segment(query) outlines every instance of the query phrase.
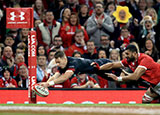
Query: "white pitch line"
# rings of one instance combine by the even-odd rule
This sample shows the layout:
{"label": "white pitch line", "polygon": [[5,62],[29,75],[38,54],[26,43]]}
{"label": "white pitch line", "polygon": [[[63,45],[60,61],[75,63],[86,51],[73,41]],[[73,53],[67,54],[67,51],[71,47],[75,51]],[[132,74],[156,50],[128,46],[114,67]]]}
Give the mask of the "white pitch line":
{"label": "white pitch line", "polygon": [[117,113],[121,114],[119,113],[126,114],[138,114],[151,115],[155,114],[153,115],[159,115],[160,113],[160,109],[155,108],[157,109],[151,108],[152,109],[146,108],[134,108],[126,107],[128,108],[116,107],[48,107],[50,106],[46,107],[36,106],[37,107],[33,106],[1,106],[0,109],[0,111],[8,111],[6,110],[15,111],[24,111],[41,112],[70,112],[87,113]]}

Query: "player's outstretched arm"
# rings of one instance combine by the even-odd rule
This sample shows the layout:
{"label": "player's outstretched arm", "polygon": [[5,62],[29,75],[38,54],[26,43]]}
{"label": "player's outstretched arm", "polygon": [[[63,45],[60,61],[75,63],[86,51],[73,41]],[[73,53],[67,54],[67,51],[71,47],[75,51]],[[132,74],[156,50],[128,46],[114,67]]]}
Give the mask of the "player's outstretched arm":
{"label": "player's outstretched arm", "polygon": [[100,70],[108,70],[116,68],[121,68],[122,66],[123,65],[119,62],[113,62],[111,63],[107,63],[101,66],[100,65]]}
{"label": "player's outstretched arm", "polygon": [[54,79],[58,77],[59,75],[60,77],[60,73],[58,72],[56,72],[53,76],[48,79],[47,82],[43,82],[39,83],[40,85],[46,87],[46,88],[50,86],[49,83],[50,81],[52,83]]}
{"label": "player's outstretched arm", "polygon": [[141,67],[137,67],[135,71],[133,72],[135,73],[129,74],[131,75],[120,77],[122,76],[118,77],[115,75],[111,73],[106,73],[108,76],[109,77],[116,81],[120,81],[119,82],[123,81],[136,80],[137,80],[145,73],[146,69]]}
{"label": "player's outstretched arm", "polygon": [[51,85],[62,83],[71,77],[74,73],[72,70],[68,70],[63,74],[62,74],[58,77],[55,79],[49,80],[46,82],[50,85],[48,86],[53,86]]}

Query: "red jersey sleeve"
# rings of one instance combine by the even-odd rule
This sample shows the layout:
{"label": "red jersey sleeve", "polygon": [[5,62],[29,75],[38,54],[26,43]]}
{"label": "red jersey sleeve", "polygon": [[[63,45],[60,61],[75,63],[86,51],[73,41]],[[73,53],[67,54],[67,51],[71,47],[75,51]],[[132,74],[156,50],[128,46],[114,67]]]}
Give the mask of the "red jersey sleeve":
{"label": "red jersey sleeve", "polygon": [[17,83],[15,79],[12,79],[12,84],[15,85],[16,89],[18,87]]}
{"label": "red jersey sleeve", "polygon": [[71,81],[71,88],[75,87],[73,86],[78,86],[78,82],[76,77],[74,77]]}
{"label": "red jersey sleeve", "polygon": [[152,69],[154,65],[155,64],[151,64],[154,63],[152,59],[150,58],[143,58],[140,62],[138,66],[139,67],[141,67],[147,70],[148,69]]}
{"label": "red jersey sleeve", "polygon": [[126,58],[120,61],[120,62],[122,66],[127,67],[128,67],[128,63]]}
{"label": "red jersey sleeve", "polygon": [[1,80],[0,78],[0,87],[4,87],[3,82],[2,78]]}
{"label": "red jersey sleeve", "polygon": [[93,78],[89,76],[89,80],[93,81],[94,84],[98,84],[96,80]]}

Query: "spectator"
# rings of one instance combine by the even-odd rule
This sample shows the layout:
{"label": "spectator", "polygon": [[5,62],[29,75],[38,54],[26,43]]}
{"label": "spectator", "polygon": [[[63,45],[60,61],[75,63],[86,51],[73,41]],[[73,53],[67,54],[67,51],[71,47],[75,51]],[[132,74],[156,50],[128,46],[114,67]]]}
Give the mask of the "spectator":
{"label": "spectator", "polygon": [[44,55],[39,55],[37,58],[37,82],[41,82],[42,81],[45,74],[46,69],[47,65],[47,57]]}
{"label": "spectator", "polygon": [[[0,66],[1,68],[5,66],[9,67],[11,69],[11,73],[13,73],[13,69],[14,69],[14,62],[15,62],[14,57],[13,57],[13,51],[12,48],[10,46],[6,46],[6,47],[5,46],[3,51],[2,59],[0,63]],[[2,69],[1,69],[2,70]]]}
{"label": "spectator", "polygon": [[100,2],[99,4],[98,2],[95,6],[95,14],[94,14],[88,19],[87,24],[87,29],[86,29],[90,37],[90,40],[94,41],[95,45],[98,46],[100,45],[100,36],[103,35],[108,35],[114,31],[114,28],[111,17],[105,14],[104,12],[104,8],[102,3]]}
{"label": "spectator", "polygon": [[82,56],[82,55],[79,51],[75,51],[72,55],[72,57],[81,58]]}
{"label": "spectator", "polygon": [[16,44],[21,43],[19,42],[24,42],[27,46],[28,44],[28,34],[30,30],[27,28],[22,28],[20,32],[19,37],[18,39],[14,39],[16,40]]}
{"label": "spectator", "polygon": [[138,5],[139,10],[141,14],[142,20],[144,16],[147,8],[147,1],[145,0],[139,0]]}
{"label": "spectator", "polygon": [[158,17],[155,9],[153,8],[148,8],[146,11],[145,16],[149,15],[150,16],[152,17],[152,20],[154,24],[154,26],[156,26],[158,22],[157,21]]}
{"label": "spectator", "polygon": [[59,32],[61,24],[54,19],[54,16],[52,11],[46,11],[45,14],[45,21],[44,19],[43,23],[39,24],[37,30],[37,37],[38,45],[44,45],[46,50],[48,50],[50,46],[51,45],[53,40],[55,36],[59,34]]}
{"label": "spectator", "polygon": [[[107,57],[109,57],[109,50],[110,48],[114,48],[115,47],[110,47],[114,45],[111,45],[110,38],[110,36],[106,35],[101,35],[100,40],[100,47],[97,48],[97,51],[101,50],[105,50]],[[114,41],[113,40],[113,42],[114,42]]]}
{"label": "spectator", "polygon": [[26,67],[24,55],[20,54],[17,54],[15,57],[15,62],[14,67],[13,76],[17,76],[18,74],[18,72],[19,66],[23,63]]}
{"label": "spectator", "polygon": [[62,45],[63,45],[63,43],[62,38],[58,35],[57,34],[54,38],[53,45],[49,50],[52,50],[53,49],[57,51],[58,50],[64,51],[64,49]]}
{"label": "spectator", "polygon": [[60,18],[58,21],[61,22],[61,28],[67,24],[69,23],[69,19],[71,14],[71,10],[69,8],[65,8],[61,11]]}
{"label": "spectator", "polygon": [[42,0],[36,0],[34,6],[34,19],[39,20],[43,20],[44,18],[44,13],[45,11]]}
{"label": "spectator", "polygon": [[18,72],[18,74],[15,79],[17,81],[18,87],[23,88],[28,88],[29,81],[28,80],[28,68],[23,64],[22,63],[19,67]]}
{"label": "spectator", "polygon": [[53,16],[55,16],[55,20],[58,20],[60,18],[61,14],[61,13],[63,10],[64,9],[67,7],[66,2],[66,0],[52,0],[52,1],[49,6],[49,9],[51,12],[52,10],[55,15]]}
{"label": "spectator", "polygon": [[50,63],[50,62],[54,57],[54,53],[55,55],[56,50],[53,49],[49,51],[48,56],[48,63]]}
{"label": "spectator", "polygon": [[42,55],[48,56],[47,55],[47,53],[44,46],[43,45],[39,45],[37,48],[37,56]]}
{"label": "spectator", "polygon": [[42,21],[39,19],[35,20],[34,21],[34,30],[36,31],[37,28],[40,23],[41,25]]}
{"label": "spectator", "polygon": [[81,28],[81,30],[76,30],[74,37],[75,43],[68,48],[65,52],[66,55],[68,56],[72,56],[72,55],[75,51],[79,51],[82,55],[83,53],[84,55],[86,48],[87,50],[85,42],[85,37],[84,39],[85,35],[84,37],[84,32]]}
{"label": "spectator", "polygon": [[6,33],[10,35],[12,35],[15,40],[20,39],[18,38],[18,34],[19,30],[16,28],[11,28],[13,29],[6,30]]}
{"label": "spectator", "polygon": [[121,48],[122,51],[126,49],[124,48],[128,47],[126,46],[129,45],[130,42],[134,41],[134,37],[130,32],[127,26],[123,26],[121,29],[121,33],[119,38],[118,39],[118,47]]}
{"label": "spectator", "polygon": [[17,88],[18,87],[17,84],[16,80],[14,80],[11,76],[11,70],[10,72],[9,68],[4,68],[2,71],[2,78],[0,78],[0,87],[11,88]]}
{"label": "spectator", "polygon": [[14,53],[16,49],[15,40],[12,35],[6,35],[6,37],[4,41],[4,45],[7,46],[13,47],[12,48]]}
{"label": "spectator", "polygon": [[79,4],[78,0],[68,0],[67,2],[68,6],[66,7],[70,8],[71,12],[75,12],[78,13],[79,8]]}
{"label": "spectator", "polygon": [[64,25],[66,26],[61,27],[60,36],[62,37],[63,43],[63,47],[66,48],[67,48],[72,45],[73,41],[73,37],[75,33],[76,30],[79,29],[83,29],[85,38],[85,42],[87,42],[89,39],[88,35],[86,31],[79,23],[79,19],[77,14],[73,12],[72,12],[69,20],[69,24]]}
{"label": "spectator", "polygon": [[114,19],[113,14],[113,13],[116,9],[116,5],[115,2],[108,2],[106,5],[105,11],[107,15],[109,15],[112,19],[113,20]]}
{"label": "spectator", "polygon": [[97,51],[95,47],[95,45],[93,41],[88,41],[87,44],[87,49],[86,53],[84,53],[82,57],[84,58],[91,59],[97,59]]}
{"label": "spectator", "polygon": [[[110,49],[110,54],[109,59],[114,62],[120,61],[120,53],[118,52],[120,52],[119,48],[115,48],[117,49]],[[116,88],[117,86],[116,82],[111,80],[108,80],[108,84],[110,88]],[[117,69],[119,70],[112,70],[112,73],[119,74],[121,73],[121,70]]]}
{"label": "spectator", "polygon": [[89,10],[87,5],[85,4],[84,4],[80,6],[79,14],[78,17],[79,15],[80,24],[85,27],[87,23],[87,19],[89,18]]}
{"label": "spectator", "polygon": [[105,50],[102,50],[102,49],[98,51],[98,58],[107,58],[107,56]]}
{"label": "spectator", "polygon": [[155,45],[152,40],[148,38],[149,39],[146,39],[144,48],[142,49],[142,53],[143,52],[148,55],[152,57],[155,62],[157,62],[157,61],[159,58],[159,53]]}
{"label": "spectator", "polygon": [[[153,8],[148,8],[146,11],[146,15],[148,15],[152,17],[152,20],[154,24],[153,28],[156,34],[155,33],[155,37],[156,41],[155,44],[158,50],[160,50],[160,45],[159,44],[160,40],[160,36],[159,32],[160,28],[160,23],[157,22],[160,22],[158,19],[158,15],[155,9]],[[160,14],[160,13],[159,12],[159,14]],[[160,16],[159,15],[159,17],[160,17]]]}
{"label": "spectator", "polygon": [[119,48],[115,48],[117,49],[110,49],[110,54],[109,59],[113,61],[113,62],[120,61],[120,55],[119,50],[120,52]]}
{"label": "spectator", "polygon": [[147,8],[151,8],[155,5],[155,1],[153,0],[146,0],[147,6]]}
{"label": "spectator", "polygon": [[[97,77],[99,82],[100,87],[103,88],[108,88],[109,87],[108,84],[109,81],[105,79],[98,75]],[[101,48],[98,52],[98,59],[101,58],[107,58],[106,51],[102,49]]]}
{"label": "spectator", "polygon": [[139,41],[138,44],[140,48],[141,51],[141,47],[142,49],[145,45],[146,38],[147,40],[149,38],[153,40],[153,43],[155,43],[159,41],[159,40],[155,38],[156,34],[153,27],[154,27],[154,24],[152,18],[149,16],[145,16],[141,22],[142,28],[140,25],[140,29],[138,41]]}
{"label": "spectator", "polygon": [[71,80],[71,87],[74,88],[100,88],[100,87],[96,80],[86,74],[80,74],[76,76]]}
{"label": "spectator", "polygon": [[[25,55],[24,49],[20,48],[21,47],[17,47],[16,50],[15,55],[22,54],[24,57]],[[27,56],[27,58],[28,58],[28,57]]]}
{"label": "spectator", "polygon": [[23,42],[19,42],[21,43],[17,44],[17,47],[16,52],[18,53],[19,52],[23,54],[24,54],[25,60],[26,65],[28,65],[28,45],[27,45]]}

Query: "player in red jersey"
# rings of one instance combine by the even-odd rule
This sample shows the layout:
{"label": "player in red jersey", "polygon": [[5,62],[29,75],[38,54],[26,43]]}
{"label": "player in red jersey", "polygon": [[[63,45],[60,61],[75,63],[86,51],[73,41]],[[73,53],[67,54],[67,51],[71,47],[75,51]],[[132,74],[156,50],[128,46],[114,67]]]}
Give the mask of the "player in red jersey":
{"label": "player in red jersey", "polygon": [[[115,68],[129,67],[133,72],[134,73],[124,76],[117,77],[117,76],[111,73],[107,73],[108,77],[110,77],[116,81],[120,81],[118,82],[124,81],[135,80],[139,81],[143,80],[150,85],[148,89],[144,95],[142,99],[143,104],[144,103],[148,103],[152,102],[152,101],[160,96],[160,64],[156,63],[151,57],[143,53],[138,53],[137,48],[133,45],[128,45],[125,52],[126,52],[126,58],[119,62],[114,62],[105,64],[101,66],[100,65],[100,70],[109,70]],[[93,63],[91,64],[95,66],[95,64]]]}

